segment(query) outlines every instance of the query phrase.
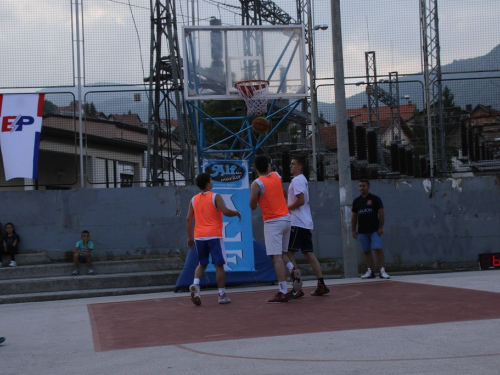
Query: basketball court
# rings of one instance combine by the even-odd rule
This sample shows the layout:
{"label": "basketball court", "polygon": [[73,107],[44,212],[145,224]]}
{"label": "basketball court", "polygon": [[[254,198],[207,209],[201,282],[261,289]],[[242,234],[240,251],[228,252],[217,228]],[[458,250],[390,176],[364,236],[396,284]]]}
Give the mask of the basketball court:
{"label": "basketball court", "polygon": [[[0,348],[3,374],[49,374],[53,375],[101,373],[112,374],[291,374],[361,374],[366,372],[392,374],[497,374],[500,361],[498,341],[500,320],[500,271],[478,271],[406,276],[392,276],[392,280],[327,280],[331,293],[322,297],[306,297],[286,304],[270,305],[264,301],[277,290],[275,285],[228,289],[232,304],[217,305],[215,290],[202,291],[202,304],[199,308],[192,304],[188,293],[167,293],[4,305],[0,305],[1,334],[8,339]],[[304,289],[307,293],[314,289],[314,281],[305,281]]]}
{"label": "basketball court", "polygon": [[[309,296],[314,287],[304,288],[305,297],[282,304],[266,304],[266,300],[274,291],[245,291],[230,294],[232,304],[218,306],[216,294],[202,294],[202,306],[196,307],[187,296],[128,302],[93,304],[88,306],[96,352],[156,346],[188,344],[217,341],[324,332],[367,329],[491,319],[500,319],[500,294],[456,288],[395,281],[369,282],[330,286],[330,294],[319,297]],[[291,323],[288,315],[296,316]],[[216,317],[208,321],[207,317]]]}

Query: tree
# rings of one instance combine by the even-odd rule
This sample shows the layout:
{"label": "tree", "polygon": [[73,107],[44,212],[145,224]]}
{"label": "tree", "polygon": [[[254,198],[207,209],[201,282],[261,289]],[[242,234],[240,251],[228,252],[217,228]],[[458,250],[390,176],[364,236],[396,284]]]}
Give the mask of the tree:
{"label": "tree", "polygon": [[45,99],[44,102],[43,111],[43,115],[54,113],[57,109],[59,107],[52,102]]}
{"label": "tree", "polygon": [[89,103],[85,103],[83,106],[83,109],[85,116],[94,117],[96,116],[97,112],[97,111],[93,102]]}
{"label": "tree", "polygon": [[459,128],[461,112],[461,108],[455,105],[454,100],[454,95],[448,87],[449,86],[445,86],[442,94],[443,104],[443,120],[445,132],[446,137],[450,136],[453,132]]}
{"label": "tree", "polygon": [[458,149],[456,145],[459,142],[452,142],[452,137],[460,137],[460,120],[462,113],[461,108],[455,105],[454,99],[454,95],[447,85],[445,87],[442,94],[443,106],[443,124],[445,136],[445,149],[447,164],[447,170],[451,172],[453,168],[451,160],[453,156],[458,156]]}
{"label": "tree", "polygon": [[[242,101],[231,101],[221,100],[217,101],[213,100],[209,101],[203,102],[202,107],[203,112],[207,113],[211,118],[245,116],[242,112],[244,105]],[[231,133],[213,121],[204,121],[205,138],[206,138],[208,144],[216,143],[231,136]],[[242,120],[219,120],[220,123],[226,128],[232,132],[238,132],[242,124]],[[232,140],[229,139],[224,141],[225,147],[231,146]],[[208,119],[205,115],[204,120]]]}

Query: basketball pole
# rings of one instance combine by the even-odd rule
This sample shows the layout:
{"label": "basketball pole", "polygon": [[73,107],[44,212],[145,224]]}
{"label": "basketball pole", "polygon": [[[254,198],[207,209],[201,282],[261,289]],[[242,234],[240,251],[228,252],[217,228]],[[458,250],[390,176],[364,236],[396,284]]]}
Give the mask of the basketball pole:
{"label": "basketball pole", "polygon": [[356,240],[351,237],[351,218],[352,200],[351,177],[348,142],[347,121],[344,71],[341,26],[340,5],[340,0],[331,0],[333,56],[334,64],[335,118],[337,140],[337,151],[339,175],[340,215],[341,213],[344,278],[358,278],[357,247]]}

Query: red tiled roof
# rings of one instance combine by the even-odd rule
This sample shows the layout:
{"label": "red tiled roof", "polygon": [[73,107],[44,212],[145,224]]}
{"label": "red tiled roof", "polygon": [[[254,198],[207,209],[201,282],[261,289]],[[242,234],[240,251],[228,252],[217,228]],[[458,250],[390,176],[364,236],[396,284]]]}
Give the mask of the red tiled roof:
{"label": "red tiled roof", "polygon": [[[411,140],[416,138],[412,131],[404,122],[414,116],[416,105],[412,104],[408,104],[400,106],[400,110],[401,118],[403,121],[401,125],[402,130]],[[322,129],[321,134],[324,147],[328,149],[335,150],[337,149],[337,142],[336,127],[335,126],[327,126]],[[369,115],[367,106],[362,108],[350,109],[347,110],[347,116],[352,118],[354,123],[366,123],[365,127],[368,127]],[[391,127],[391,116],[390,107],[382,106],[384,107],[379,107],[380,133],[382,136]],[[375,120],[374,115],[371,120]]]}
{"label": "red tiled roof", "polygon": [[140,126],[140,127],[144,126],[144,124],[141,120],[139,116],[136,114],[126,114],[120,115],[116,114],[112,114],[107,118],[112,119],[116,121],[121,122],[125,124],[136,126]]}
{"label": "red tiled roof", "polygon": [[[347,111],[347,117],[354,117],[353,120],[355,122],[368,122],[369,118],[368,107],[361,107],[363,108],[349,109]],[[406,121],[414,115],[416,108],[415,104],[400,105],[400,113],[402,120]],[[379,116],[380,120],[391,120],[391,114],[390,107],[385,106],[381,106],[379,109]],[[374,116],[371,118],[374,119]]]}

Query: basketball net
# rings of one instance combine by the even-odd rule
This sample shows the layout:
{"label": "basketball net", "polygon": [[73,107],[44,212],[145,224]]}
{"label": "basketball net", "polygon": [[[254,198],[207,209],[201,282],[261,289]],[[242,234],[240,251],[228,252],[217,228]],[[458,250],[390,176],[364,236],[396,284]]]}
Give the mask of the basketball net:
{"label": "basketball net", "polygon": [[267,113],[267,104],[269,96],[269,82],[265,80],[246,80],[244,81],[240,81],[235,83],[235,87],[239,92],[246,104],[247,108],[247,113],[248,117],[259,116]]}

